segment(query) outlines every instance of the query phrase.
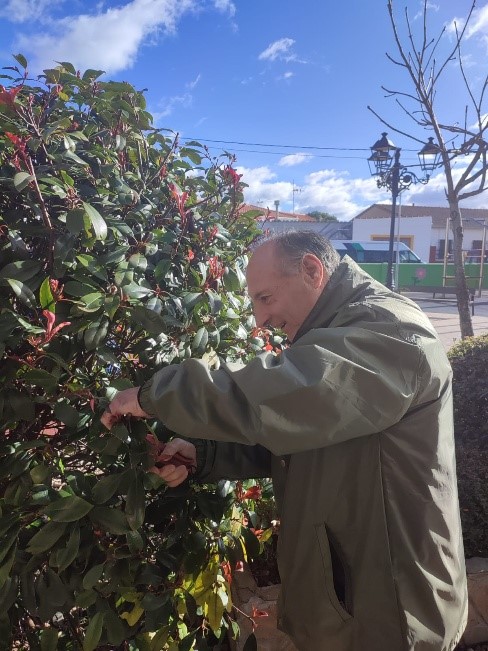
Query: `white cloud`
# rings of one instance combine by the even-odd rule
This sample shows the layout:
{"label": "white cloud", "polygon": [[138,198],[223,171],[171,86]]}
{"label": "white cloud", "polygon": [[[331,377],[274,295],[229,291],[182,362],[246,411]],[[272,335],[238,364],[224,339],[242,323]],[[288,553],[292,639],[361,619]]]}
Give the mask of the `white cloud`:
{"label": "white cloud", "polygon": [[[295,194],[295,212],[302,213],[317,210],[330,213],[340,220],[352,219],[368,206],[377,203],[391,204],[391,193],[385,189],[379,189],[373,178],[350,178],[349,174],[332,169],[322,169],[307,175],[299,182],[300,192]],[[239,168],[238,172],[243,174],[242,180],[250,186],[243,192],[246,202],[274,210],[275,199],[280,201],[280,210],[291,212],[293,199],[293,183],[288,181],[280,181],[276,173],[270,167],[264,166],[257,168]],[[401,193],[398,204],[408,204],[440,206],[446,206],[445,190],[446,182],[444,173],[440,170],[426,185],[418,184]],[[483,193],[462,202],[461,207],[486,207],[486,194]],[[453,169],[454,180],[459,178],[465,167],[464,163]]]}
{"label": "white cloud", "polygon": [[182,15],[197,8],[197,0],[133,0],[123,6],[110,8],[95,14],[84,14],[51,22],[42,33],[20,37],[18,44],[20,50],[29,55],[36,67],[52,66],[55,61],[69,60],[78,68],[100,68],[111,74],[131,67],[134,63],[140,47],[151,37],[161,32],[173,33]]}
{"label": "white cloud", "polygon": [[[305,212],[311,205],[315,209],[326,211],[343,220],[352,218],[369,205],[378,201],[378,191],[372,179],[349,179],[346,175],[333,170],[323,170],[308,175],[300,185],[301,192],[295,195],[295,212]],[[249,185],[244,194],[246,202],[274,209],[274,200],[280,200],[280,210],[291,211],[293,198],[293,182],[275,180],[278,176],[268,167],[253,168],[241,168],[237,171],[243,174],[242,180]]]}
{"label": "white cloud", "polygon": [[224,13],[228,13],[230,16],[234,16],[236,12],[236,8],[234,3],[230,0],[214,0],[214,5],[216,9]]}
{"label": "white cloud", "polygon": [[[486,37],[488,34],[488,4],[474,11],[472,17],[468,26],[467,35],[469,37],[476,35],[478,35]],[[458,19],[458,24],[462,23]]]}
{"label": "white cloud", "polygon": [[296,153],[294,154],[286,155],[279,160],[278,164],[281,166],[292,166],[300,164],[305,161],[307,161],[314,157],[310,155],[302,153]]}
{"label": "white cloud", "polygon": [[4,0],[0,9],[0,18],[4,18],[15,23],[20,23],[42,19],[50,11],[57,5],[61,4],[64,0]]}
{"label": "white cloud", "polygon": [[161,102],[162,106],[162,109],[153,113],[154,121],[157,122],[162,118],[166,117],[173,113],[173,112],[177,106],[187,108],[191,106],[193,101],[193,96],[189,93],[182,94],[184,95],[174,96]]}
{"label": "white cloud", "polygon": [[274,61],[283,59],[287,61],[294,60],[296,56],[289,52],[296,40],[289,38],[283,38],[270,44],[264,51],[260,53],[258,59],[261,60],[265,60]]}
{"label": "white cloud", "polygon": [[188,82],[186,85],[187,88],[191,89],[195,88],[200,81],[201,79],[201,74],[198,74],[196,78],[192,81]]}

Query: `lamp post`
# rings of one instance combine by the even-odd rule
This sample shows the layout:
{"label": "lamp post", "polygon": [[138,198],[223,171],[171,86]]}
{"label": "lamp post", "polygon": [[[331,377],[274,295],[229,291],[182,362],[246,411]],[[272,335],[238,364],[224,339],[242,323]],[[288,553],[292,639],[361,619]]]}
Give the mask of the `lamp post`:
{"label": "lamp post", "polygon": [[387,275],[385,285],[390,289],[394,289],[394,276],[393,272],[396,208],[397,198],[402,191],[417,183],[427,184],[433,171],[440,163],[440,149],[433,141],[432,136],[418,153],[421,169],[425,176],[421,178],[400,163],[401,148],[395,146],[387,137],[387,133],[383,132],[381,137],[371,148],[372,155],[368,158],[371,175],[376,178],[377,187],[386,187],[391,193],[392,198]]}

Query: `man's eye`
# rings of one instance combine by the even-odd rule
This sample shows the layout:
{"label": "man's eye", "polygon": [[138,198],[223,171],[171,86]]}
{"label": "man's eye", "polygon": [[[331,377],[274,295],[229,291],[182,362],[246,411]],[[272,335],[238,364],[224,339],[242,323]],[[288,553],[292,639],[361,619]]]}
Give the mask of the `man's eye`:
{"label": "man's eye", "polygon": [[260,299],[262,303],[267,304],[268,304],[271,297],[269,296],[271,295],[267,295],[265,296],[261,296],[261,298]]}

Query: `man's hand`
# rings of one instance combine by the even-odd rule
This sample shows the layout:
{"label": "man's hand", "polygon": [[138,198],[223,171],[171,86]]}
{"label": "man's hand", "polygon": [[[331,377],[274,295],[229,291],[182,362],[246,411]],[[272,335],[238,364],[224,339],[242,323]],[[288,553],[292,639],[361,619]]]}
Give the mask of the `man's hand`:
{"label": "man's hand", "polygon": [[150,415],[143,411],[138,402],[138,397],[139,387],[135,387],[118,392],[101,417],[101,423],[110,429],[125,416],[140,418],[149,418]]}
{"label": "man's hand", "polygon": [[156,474],[170,487],[176,487],[185,481],[190,473],[196,469],[196,449],[194,445],[188,441],[176,438],[165,444],[159,441],[150,434],[147,438],[150,448],[150,454],[154,460],[154,466],[148,470]]}

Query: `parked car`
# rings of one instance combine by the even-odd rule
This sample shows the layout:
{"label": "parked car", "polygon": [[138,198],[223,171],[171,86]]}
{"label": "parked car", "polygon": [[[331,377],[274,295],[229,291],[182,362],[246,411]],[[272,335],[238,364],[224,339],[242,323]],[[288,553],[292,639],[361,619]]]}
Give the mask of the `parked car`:
{"label": "parked car", "polygon": [[[332,244],[342,258],[346,254],[359,263],[380,263],[389,261],[389,241],[359,241],[331,240]],[[422,261],[409,247],[402,242],[395,242],[394,245],[395,258],[398,256],[393,262],[408,263],[421,263]]]}

